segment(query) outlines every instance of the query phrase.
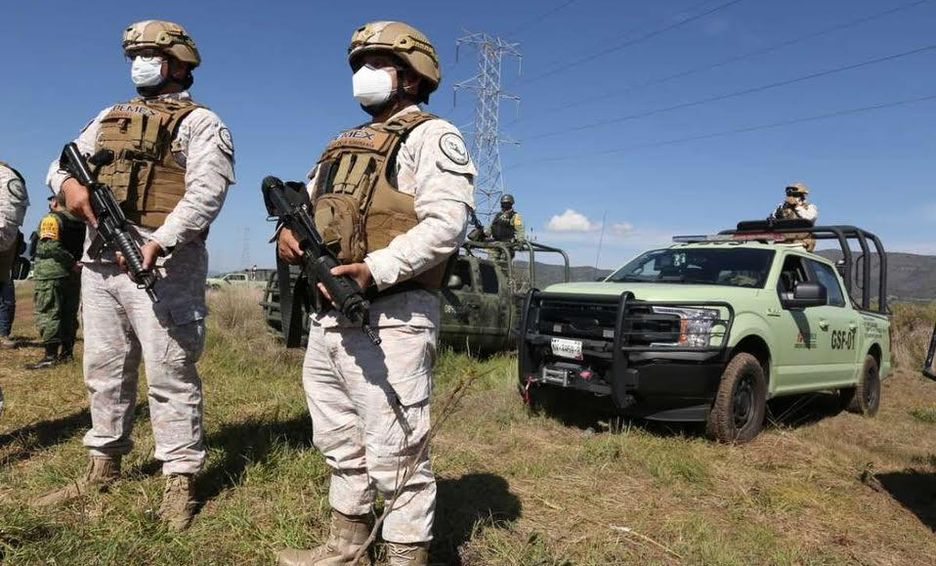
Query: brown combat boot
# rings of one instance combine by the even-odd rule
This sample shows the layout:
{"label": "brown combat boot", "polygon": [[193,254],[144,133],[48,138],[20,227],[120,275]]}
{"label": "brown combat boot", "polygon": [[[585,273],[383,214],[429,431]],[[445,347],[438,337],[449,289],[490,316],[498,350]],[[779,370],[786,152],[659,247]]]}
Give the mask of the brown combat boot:
{"label": "brown combat boot", "polygon": [[187,529],[190,525],[194,516],[196,501],[194,497],[194,487],[191,475],[183,474],[171,474],[166,477],[166,483],[162,503],[157,513],[159,520],[167,524],[170,530],[179,531]]}
{"label": "brown combat boot", "polygon": [[61,505],[95,491],[103,492],[120,477],[121,456],[91,456],[88,470],[82,479],[74,481],[59,489],[46,494],[33,501],[33,505],[37,507],[48,507]]}
{"label": "brown combat boot", "polygon": [[406,544],[388,542],[386,546],[390,566],[428,566],[428,544],[424,543]]}
{"label": "brown combat boot", "polygon": [[330,534],[325,544],[310,550],[285,549],[277,553],[277,563],[281,566],[368,566],[372,563],[365,550],[361,559],[357,563],[353,562],[355,556],[366,542],[370,534],[371,527],[367,516],[348,516],[333,510],[331,515]]}

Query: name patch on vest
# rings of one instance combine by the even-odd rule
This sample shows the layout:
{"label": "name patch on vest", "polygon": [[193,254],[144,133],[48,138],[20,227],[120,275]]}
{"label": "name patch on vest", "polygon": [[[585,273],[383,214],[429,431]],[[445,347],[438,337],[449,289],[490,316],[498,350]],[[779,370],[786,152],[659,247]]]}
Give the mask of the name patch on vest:
{"label": "name patch on vest", "polygon": [[128,104],[115,104],[106,117],[111,119],[118,118],[131,118],[135,116],[147,116],[147,117],[155,115],[155,112],[145,106]]}
{"label": "name patch on vest", "polygon": [[374,139],[375,132],[364,130],[348,130],[339,134],[335,139],[361,139],[370,141]]}
{"label": "name patch on vest", "polygon": [[326,151],[339,148],[350,148],[368,150],[376,152],[382,150],[387,143],[390,134],[369,129],[362,128],[343,131],[334,138],[329,144]]}

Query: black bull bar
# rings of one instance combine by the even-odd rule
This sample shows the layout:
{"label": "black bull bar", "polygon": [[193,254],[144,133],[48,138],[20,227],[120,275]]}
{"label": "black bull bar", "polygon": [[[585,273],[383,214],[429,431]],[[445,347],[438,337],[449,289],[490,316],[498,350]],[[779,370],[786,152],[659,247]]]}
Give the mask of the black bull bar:
{"label": "black bull bar", "polygon": [[[729,303],[722,301],[638,301],[629,290],[617,297],[599,298],[594,295],[575,293],[545,293],[534,288],[527,295],[524,301],[520,327],[520,338],[518,348],[518,375],[521,387],[525,387],[541,368],[544,356],[542,349],[550,347],[552,338],[567,338],[562,336],[541,332],[539,326],[543,300],[579,303],[586,302],[616,303],[613,335],[609,343],[604,343],[600,357],[610,361],[610,368],[604,378],[611,384],[612,397],[616,405],[623,408],[633,403],[633,394],[638,386],[638,371],[631,367],[631,358],[636,354],[645,359],[655,356],[687,362],[727,361],[728,349],[735,311]],[[700,347],[661,345],[636,345],[630,343],[634,336],[633,324],[637,318],[628,316],[628,309],[634,306],[649,307],[660,306],[681,308],[714,308],[725,309],[728,314],[726,319],[716,319],[713,324],[720,323],[725,327],[720,345]],[[600,355],[592,349],[591,354]]]}

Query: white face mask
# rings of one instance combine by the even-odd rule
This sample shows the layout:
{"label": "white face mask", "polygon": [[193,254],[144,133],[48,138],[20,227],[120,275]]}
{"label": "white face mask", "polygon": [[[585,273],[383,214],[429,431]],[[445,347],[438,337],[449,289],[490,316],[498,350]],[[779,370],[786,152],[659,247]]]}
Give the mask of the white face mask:
{"label": "white face mask", "polygon": [[147,57],[139,56],[135,56],[133,60],[131,68],[131,79],[136,87],[148,87],[155,86],[161,83],[163,79],[161,71],[163,62],[163,58],[158,56]]}
{"label": "white face mask", "polygon": [[368,66],[363,66],[352,76],[353,96],[360,104],[366,107],[378,106],[388,101],[393,91],[393,80],[389,70],[372,68]]}

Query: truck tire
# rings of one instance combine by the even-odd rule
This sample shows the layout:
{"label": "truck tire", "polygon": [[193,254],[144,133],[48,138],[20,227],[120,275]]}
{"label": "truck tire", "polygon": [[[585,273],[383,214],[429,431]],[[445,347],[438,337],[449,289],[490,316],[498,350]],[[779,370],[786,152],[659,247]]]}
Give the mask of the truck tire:
{"label": "truck tire", "polygon": [[746,443],[756,437],[762,429],[766,411],[766,397],[767,387],[763,368],[758,360],[753,355],[743,352],[734,356],[724,370],[716,396],[707,421],[707,431],[709,436],[720,442],[731,443]]}
{"label": "truck tire", "polygon": [[[847,409],[850,412],[870,417],[876,416],[880,405],[881,391],[879,368],[877,361],[872,355],[866,355],[860,378],[856,387],[852,389]],[[849,394],[842,392],[844,398]]]}
{"label": "truck tire", "polygon": [[[556,386],[534,384],[526,391],[527,399],[527,409],[530,414],[551,414],[559,408],[562,390]],[[520,395],[524,394],[522,386]]]}

